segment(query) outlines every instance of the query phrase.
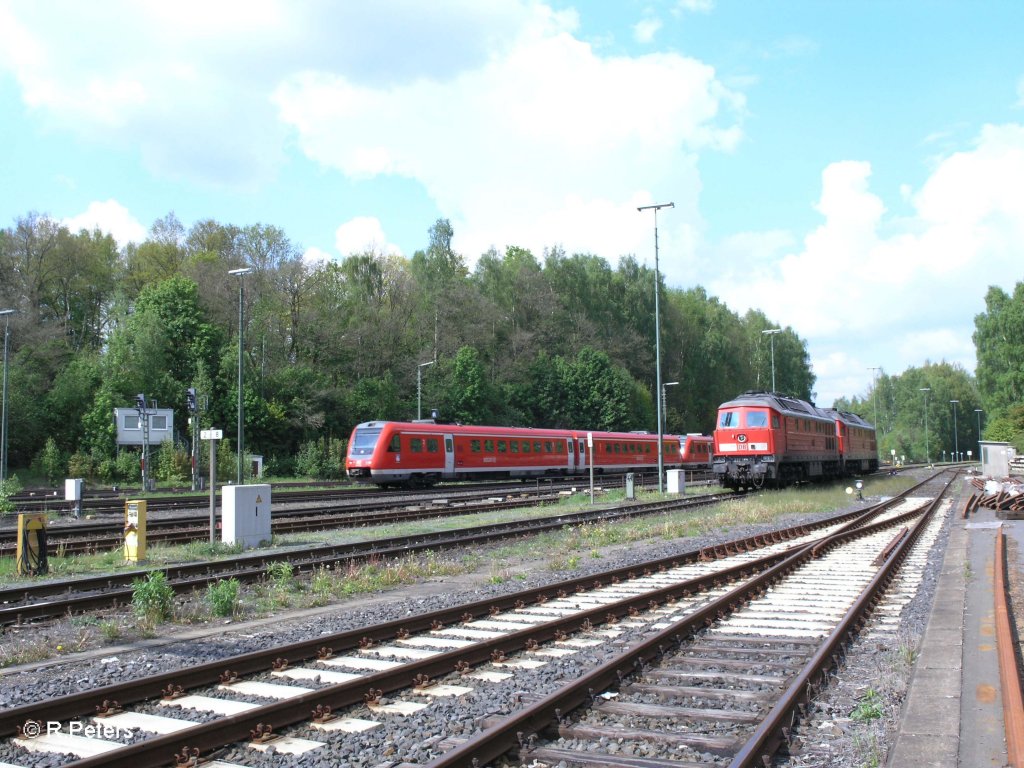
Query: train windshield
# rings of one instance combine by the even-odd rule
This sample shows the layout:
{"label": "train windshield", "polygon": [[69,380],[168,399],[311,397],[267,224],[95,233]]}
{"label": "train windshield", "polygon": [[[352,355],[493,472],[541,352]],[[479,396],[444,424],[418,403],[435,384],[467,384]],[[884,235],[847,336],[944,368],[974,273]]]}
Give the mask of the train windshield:
{"label": "train windshield", "polygon": [[382,430],[379,428],[357,429],[349,452],[351,456],[367,455],[371,455],[375,447]]}
{"label": "train windshield", "polygon": [[768,417],[766,412],[760,411],[748,411],[746,414],[746,423],[747,427],[767,427],[768,423]]}
{"label": "train windshield", "polygon": [[719,425],[722,428],[739,427],[740,415],[738,411],[724,411],[720,414]]}

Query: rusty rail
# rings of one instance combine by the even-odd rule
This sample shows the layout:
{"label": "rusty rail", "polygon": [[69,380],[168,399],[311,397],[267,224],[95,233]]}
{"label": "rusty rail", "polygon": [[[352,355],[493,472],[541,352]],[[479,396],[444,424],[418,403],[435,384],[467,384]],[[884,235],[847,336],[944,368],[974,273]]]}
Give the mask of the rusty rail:
{"label": "rusty rail", "polygon": [[1000,529],[996,535],[994,593],[997,644],[1004,716],[1004,726],[1008,759],[1011,766],[1018,768],[1024,767],[1024,701],[1021,690],[1020,676],[1015,649],[1014,634],[1009,615],[1007,596],[1005,541],[1005,533]]}

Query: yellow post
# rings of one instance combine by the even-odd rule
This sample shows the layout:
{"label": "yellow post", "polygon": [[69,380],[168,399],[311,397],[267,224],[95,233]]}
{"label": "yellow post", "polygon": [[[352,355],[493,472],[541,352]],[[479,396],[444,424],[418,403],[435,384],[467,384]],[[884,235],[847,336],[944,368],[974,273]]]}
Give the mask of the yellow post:
{"label": "yellow post", "polygon": [[46,533],[47,518],[46,514],[30,514],[20,513],[18,517],[16,552],[16,563],[18,575],[41,575],[48,573]]}
{"label": "yellow post", "polygon": [[146,548],[146,514],[147,502],[143,500],[127,500],[126,504],[124,533],[125,533],[124,551],[126,562],[137,563],[145,560]]}

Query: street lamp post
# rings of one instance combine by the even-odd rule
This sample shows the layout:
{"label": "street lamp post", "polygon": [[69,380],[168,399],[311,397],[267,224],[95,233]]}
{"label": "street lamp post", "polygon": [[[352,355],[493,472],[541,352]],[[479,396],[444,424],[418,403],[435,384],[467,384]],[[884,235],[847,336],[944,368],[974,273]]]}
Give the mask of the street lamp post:
{"label": "street lamp post", "polygon": [[[657,213],[661,208],[674,208],[674,202],[638,207],[637,211],[654,210],[655,275],[655,314],[656,358],[656,392],[661,392],[660,339],[659,281],[660,283],[659,267]],[[658,491],[660,495],[664,490],[663,470],[664,466],[663,446],[662,413],[661,402],[659,398],[657,405],[658,445],[657,455],[658,473]]]}
{"label": "street lamp post", "polygon": [[761,333],[769,336],[771,343],[771,355],[772,377],[772,391],[776,392],[775,364],[774,353],[774,336],[782,332],[782,329],[777,328],[764,330]]}
{"label": "street lamp post", "polygon": [[661,392],[662,398],[662,413],[665,420],[667,423],[667,401],[666,388],[672,386],[678,385],[679,381],[674,381],[672,382],[667,382],[663,383]]}
{"label": "street lamp post", "polygon": [[423,368],[434,364],[437,361],[429,361],[424,363],[418,364],[417,371],[417,420],[421,419],[421,402],[422,380],[422,372]]}
{"label": "street lamp post", "polygon": [[[871,378],[871,402],[874,403],[874,434],[878,435],[879,429],[879,372],[882,368],[869,368],[868,371],[872,371]],[[878,457],[879,442],[877,436],[874,442],[874,456]]]}
{"label": "street lamp post", "polygon": [[237,476],[236,481],[237,485],[242,485],[244,453],[244,406],[243,385],[244,317],[244,276],[253,272],[251,266],[232,270],[227,273],[239,277],[239,334],[238,357],[237,428]]}
{"label": "street lamp post", "polygon": [[7,393],[8,371],[9,327],[10,316],[15,313],[15,309],[0,310],[0,314],[5,320],[3,358],[2,391],[2,408],[0,414],[0,484],[3,484],[6,478],[7,462]]}
{"label": "street lamp post", "polygon": [[983,413],[983,409],[977,408],[976,407],[975,412],[977,414],[978,426],[978,460],[981,461],[981,445],[980,445],[982,437],[981,424],[981,414]]}
{"label": "street lamp post", "polygon": [[949,400],[953,407],[954,425],[954,461],[959,461],[957,426],[957,411],[956,406],[959,402],[959,400]]}
{"label": "street lamp post", "polygon": [[928,427],[928,394],[932,390],[928,387],[920,388],[918,389],[925,393],[926,410],[925,419],[926,443],[926,464],[930,464],[929,436]]}

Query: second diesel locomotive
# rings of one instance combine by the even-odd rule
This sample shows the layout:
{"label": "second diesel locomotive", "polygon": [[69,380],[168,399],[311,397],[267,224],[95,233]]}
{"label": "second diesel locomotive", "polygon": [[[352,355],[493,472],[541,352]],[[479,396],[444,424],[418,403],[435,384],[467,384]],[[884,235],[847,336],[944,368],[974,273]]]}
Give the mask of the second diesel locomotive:
{"label": "second diesel locomotive", "polygon": [[[658,469],[658,436],[648,433],[591,432],[572,430],[477,426],[439,423],[431,419],[412,422],[373,421],[356,425],[349,442],[346,467],[349,477],[359,482],[390,486],[428,486],[438,481],[529,477],[579,474],[589,470],[588,435],[593,439],[593,465],[597,472],[641,471]],[[676,470],[682,466],[681,443],[679,436],[663,435],[663,467]]]}
{"label": "second diesel locomotive", "polygon": [[714,438],[713,471],[723,486],[737,490],[766,487],[781,488],[800,481],[836,478],[875,470],[878,466],[875,427],[856,415],[832,409],[821,409],[803,400],[773,392],[748,391],[720,406]]}

